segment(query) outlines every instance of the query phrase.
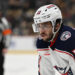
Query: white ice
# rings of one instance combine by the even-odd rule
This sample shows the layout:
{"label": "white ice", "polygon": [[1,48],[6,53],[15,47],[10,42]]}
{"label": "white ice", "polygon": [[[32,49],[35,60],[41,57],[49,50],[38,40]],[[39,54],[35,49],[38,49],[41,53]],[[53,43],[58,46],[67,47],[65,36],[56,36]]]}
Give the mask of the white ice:
{"label": "white ice", "polygon": [[18,54],[14,55],[16,54],[6,54],[5,57],[5,62],[4,66],[5,70],[5,74],[3,75],[38,75],[38,64],[37,66],[38,62],[38,58],[37,55],[30,55]]}

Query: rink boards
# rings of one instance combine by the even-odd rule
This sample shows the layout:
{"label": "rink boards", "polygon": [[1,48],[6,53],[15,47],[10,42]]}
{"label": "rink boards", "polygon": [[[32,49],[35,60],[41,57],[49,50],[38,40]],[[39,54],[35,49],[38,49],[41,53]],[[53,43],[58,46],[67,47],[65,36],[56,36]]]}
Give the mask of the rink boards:
{"label": "rink boards", "polygon": [[9,49],[8,54],[33,54],[37,55],[39,53],[35,50],[29,50],[31,51],[27,50],[10,50]]}

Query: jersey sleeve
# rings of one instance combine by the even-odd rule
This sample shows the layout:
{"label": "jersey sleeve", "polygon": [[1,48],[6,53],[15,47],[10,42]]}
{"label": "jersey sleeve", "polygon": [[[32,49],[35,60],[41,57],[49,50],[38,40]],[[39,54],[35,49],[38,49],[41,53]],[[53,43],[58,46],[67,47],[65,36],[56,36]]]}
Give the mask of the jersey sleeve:
{"label": "jersey sleeve", "polygon": [[74,56],[75,58],[75,38],[74,36],[71,40],[71,42],[69,46],[70,47],[70,51]]}
{"label": "jersey sleeve", "polygon": [[75,37],[73,35],[71,38],[65,41],[60,42],[63,44],[60,45],[59,43],[59,46],[58,46],[60,50],[61,50],[71,53],[75,58]]}
{"label": "jersey sleeve", "polygon": [[74,55],[75,58],[75,30],[71,29],[73,28],[68,27],[64,27],[60,34],[60,35],[55,45],[56,45],[57,49],[71,53],[73,55]]}
{"label": "jersey sleeve", "polygon": [[6,18],[4,17],[0,20],[2,20],[3,31],[2,29],[3,40],[2,43],[3,41],[4,48],[8,48],[10,44],[11,32],[12,32],[9,24]]}

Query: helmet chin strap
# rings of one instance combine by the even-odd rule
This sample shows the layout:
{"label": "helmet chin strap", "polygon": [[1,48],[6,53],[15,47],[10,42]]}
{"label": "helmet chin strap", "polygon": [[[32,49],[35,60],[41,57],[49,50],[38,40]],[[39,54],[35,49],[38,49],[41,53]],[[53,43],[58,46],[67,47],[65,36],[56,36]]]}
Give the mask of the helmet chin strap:
{"label": "helmet chin strap", "polygon": [[[61,27],[61,25],[60,26],[56,32],[54,30],[55,29],[55,25],[54,24],[52,29],[53,35],[52,39],[50,41],[53,41],[53,40],[60,29]],[[53,23],[52,23],[53,24]],[[61,24],[61,23],[60,24]]]}
{"label": "helmet chin strap", "polygon": [[57,32],[58,31],[54,32],[54,26],[52,29],[53,35],[51,40],[49,41],[53,41],[53,39],[54,39]]}

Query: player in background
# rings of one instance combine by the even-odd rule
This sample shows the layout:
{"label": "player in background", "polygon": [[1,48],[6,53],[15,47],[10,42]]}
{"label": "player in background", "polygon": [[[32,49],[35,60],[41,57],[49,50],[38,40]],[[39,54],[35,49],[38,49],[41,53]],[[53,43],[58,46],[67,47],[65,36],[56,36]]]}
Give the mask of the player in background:
{"label": "player in background", "polygon": [[3,68],[4,60],[4,55],[7,51],[8,46],[9,48],[10,40],[11,30],[9,26],[9,24],[5,17],[0,17],[0,75],[4,75],[4,66]]}
{"label": "player in background", "polygon": [[71,28],[67,26],[63,25],[62,16],[61,9],[60,11],[59,7],[53,4],[48,4],[50,5],[45,5],[39,8],[36,12],[34,16],[34,24],[32,25],[33,27],[34,32],[39,32],[39,38],[37,40],[36,45],[38,49],[37,48],[39,55],[39,64],[38,62],[39,68],[39,75],[57,75],[55,72],[57,71],[59,74],[60,75],[75,75],[75,30],[74,30]]}

